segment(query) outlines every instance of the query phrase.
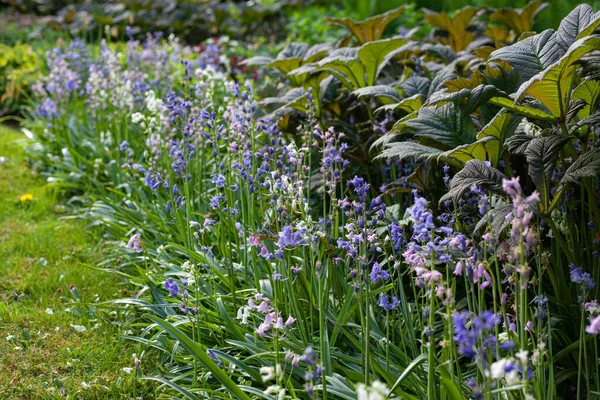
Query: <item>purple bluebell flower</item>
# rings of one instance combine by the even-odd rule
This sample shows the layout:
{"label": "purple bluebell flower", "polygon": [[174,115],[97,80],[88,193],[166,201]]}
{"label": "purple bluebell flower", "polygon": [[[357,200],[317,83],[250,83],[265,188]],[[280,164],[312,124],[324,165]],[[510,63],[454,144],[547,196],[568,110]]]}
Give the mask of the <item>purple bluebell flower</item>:
{"label": "purple bluebell flower", "polygon": [[169,295],[173,297],[176,297],[179,293],[180,289],[176,282],[173,281],[173,279],[167,279],[164,284],[164,288],[169,291]]}
{"label": "purple bluebell flower", "polygon": [[142,249],[141,242],[141,238],[140,234],[134,234],[130,239],[126,246],[127,248],[132,250],[137,253],[141,253],[143,251]]}
{"label": "purple bluebell flower", "polygon": [[212,360],[216,361],[218,367],[221,368],[222,366],[222,361],[216,356],[215,352],[211,349],[207,349],[207,353],[210,357]]}

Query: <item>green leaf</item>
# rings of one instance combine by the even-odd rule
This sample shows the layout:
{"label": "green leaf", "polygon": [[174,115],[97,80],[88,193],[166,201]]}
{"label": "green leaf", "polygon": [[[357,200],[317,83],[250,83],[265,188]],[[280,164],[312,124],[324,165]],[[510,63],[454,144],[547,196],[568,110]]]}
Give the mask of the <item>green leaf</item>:
{"label": "green leaf", "polygon": [[359,97],[373,97],[377,98],[384,97],[395,101],[399,103],[402,99],[398,91],[390,86],[386,85],[378,85],[374,86],[369,86],[355,90],[351,93]]}
{"label": "green leaf", "polygon": [[417,76],[411,76],[402,83],[400,87],[404,92],[407,97],[411,97],[417,95],[427,96],[431,82],[429,78]]}
{"label": "green leaf", "polygon": [[446,394],[450,400],[464,400],[464,397],[460,388],[448,371],[447,372],[444,365],[443,367],[439,369],[441,374],[440,381],[442,385],[446,391]]}
{"label": "green leaf", "polygon": [[491,227],[491,231],[494,235],[494,237],[498,237],[506,228],[510,224],[506,217],[513,212],[513,208],[514,208],[512,204],[507,204],[499,207],[492,208],[482,217],[473,230],[475,234],[481,234],[489,226]]}
{"label": "green leaf", "polygon": [[502,172],[493,167],[489,166],[484,162],[479,160],[470,160],[465,164],[464,168],[457,173],[453,178],[450,183],[448,191],[438,202],[441,204],[448,200],[457,201],[463,193],[469,190],[472,186],[476,186],[480,185],[493,192],[503,194],[502,181],[507,178]]}
{"label": "green leaf", "polygon": [[326,55],[328,51],[332,49],[332,43],[320,43],[314,45],[308,49],[304,56],[304,62],[314,62],[319,59]]}
{"label": "green leaf", "polygon": [[236,339],[241,341],[245,339],[244,335],[240,330],[236,323],[227,311],[225,307],[221,298],[217,298],[217,303],[218,309],[222,319],[228,330]]}
{"label": "green leaf", "polygon": [[186,398],[192,400],[199,400],[200,398],[193,393],[173,382],[161,377],[142,377],[139,379],[157,381],[169,386],[174,389]]}
{"label": "green leaf", "polygon": [[417,111],[422,107],[423,103],[423,95],[417,94],[410,97],[403,99],[397,103],[389,104],[382,106],[375,110],[375,112],[382,112],[393,111],[397,109],[410,113]]}
{"label": "green leaf", "polygon": [[262,56],[255,56],[242,61],[241,63],[242,65],[257,66],[261,66],[266,65],[274,61],[274,59],[270,57]]}
{"label": "green leaf", "polygon": [[352,33],[361,44],[373,41],[380,39],[386,27],[406,10],[407,10],[408,6],[404,5],[389,11],[383,14],[374,16],[363,21],[358,22],[348,18],[326,18],[325,20],[337,26],[343,27]]}
{"label": "green leaf", "polygon": [[532,96],[539,101],[555,116],[565,118],[568,106],[568,99],[572,89],[571,85],[572,75],[576,67],[575,63],[580,60],[582,56],[592,51],[600,49],[600,36],[590,36],[579,40],[574,43],[563,57],[553,65],[545,70],[536,75],[526,82],[521,85],[516,95],[516,101],[518,101],[526,95]]}
{"label": "green leaf", "polygon": [[296,109],[302,112],[306,111],[306,105],[308,101],[306,100],[304,88],[293,88],[283,95],[284,96],[266,98],[260,101],[260,104],[264,106],[274,104],[280,104],[284,107],[291,107]]}
{"label": "green leaf", "polygon": [[591,79],[587,79],[576,87],[571,96],[571,100],[581,100],[585,101],[586,105],[577,113],[579,120],[582,120],[590,116],[592,112],[595,108],[600,94],[600,82],[596,80]]}
{"label": "green leaf", "polygon": [[243,400],[250,400],[250,398],[230,377],[223,369],[219,368],[206,352],[200,345],[193,341],[180,330],[168,322],[149,314],[148,318],[162,328],[177,340],[188,352],[208,369],[224,386],[230,393]]}
{"label": "green leaf", "polygon": [[422,353],[413,360],[402,373],[391,388],[389,394],[387,398],[398,389],[404,380],[421,364],[426,361],[427,357],[427,353]]}
{"label": "green leaf", "polygon": [[416,130],[415,136],[433,141],[447,148],[454,148],[465,144],[469,144],[475,141],[475,129],[469,115],[466,115],[451,102],[440,107],[424,107],[419,110],[417,118],[409,120],[405,122],[406,126]]}
{"label": "green leaf", "polygon": [[556,34],[553,30],[549,29],[534,36],[529,37],[510,46],[501,48],[493,52],[490,56],[489,61],[500,60],[505,61],[518,71],[523,81],[528,80],[556,62],[561,58],[564,52],[557,44],[556,39]]}
{"label": "green leaf", "polygon": [[404,50],[407,40],[402,37],[395,37],[388,39],[373,41],[366,43],[358,49],[357,54],[363,64],[367,78],[368,85],[374,85],[377,78],[381,71],[393,56]]}
{"label": "green leaf", "polygon": [[592,7],[587,4],[581,4],[571,11],[561,22],[557,32],[556,40],[558,45],[566,52],[575,41],[593,33],[600,23],[599,14],[595,14]]}
{"label": "green leaf", "polygon": [[456,92],[448,93],[444,93],[433,96],[426,102],[424,106],[436,105],[437,106],[451,102],[460,107],[465,115],[468,115],[476,111],[481,105],[486,103],[493,97],[498,94],[498,90],[494,86],[481,84],[473,89],[464,88]]}
{"label": "green leaf", "polygon": [[446,160],[453,159],[465,164],[470,160],[476,159],[482,161],[486,161],[488,157],[488,153],[487,146],[490,146],[490,143],[498,143],[498,139],[492,136],[488,136],[476,141],[476,142],[459,146],[451,150],[439,154],[438,160]]}
{"label": "green leaf", "polygon": [[278,59],[273,61],[265,66],[269,68],[274,68],[280,71],[284,75],[291,71],[296,69],[300,67],[303,63],[303,58],[288,58],[286,59]]}
{"label": "green leaf", "polygon": [[549,5],[548,3],[544,3],[540,0],[530,1],[523,9],[501,8],[490,15],[490,21],[503,23],[513,30],[518,37],[525,32],[532,31],[533,23],[535,16]]}
{"label": "green leaf", "polygon": [[413,157],[417,160],[426,159],[440,154],[441,150],[414,142],[396,142],[385,145],[384,150],[375,158],[389,158],[398,157],[402,159]]}
{"label": "green leaf", "polygon": [[325,58],[318,63],[320,70],[328,71],[333,74],[346,86],[351,90],[353,90],[367,86],[365,80],[365,70],[363,65],[357,55],[357,48],[352,48],[342,52],[334,52],[330,56]]}
{"label": "green leaf", "polygon": [[518,105],[514,103],[511,99],[503,97],[494,97],[489,100],[489,104],[495,105],[497,106],[506,108],[511,111],[521,116],[536,120],[551,122],[557,122],[559,119],[559,117],[546,113],[538,109],[526,106]]}
{"label": "green leaf", "polygon": [[517,135],[513,136],[506,140],[506,144],[510,154],[524,155],[530,142],[534,139],[534,137],[526,134]]}
{"label": "green leaf", "polygon": [[554,136],[538,137],[532,139],[527,147],[525,154],[528,165],[528,173],[535,184],[537,189],[540,194],[541,203],[546,210],[549,203],[552,173],[556,170],[556,162],[560,151],[573,137],[553,135]]}
{"label": "green leaf", "polygon": [[502,155],[504,142],[507,138],[512,137],[522,118],[514,115],[504,108],[494,116],[494,118],[477,134],[477,139],[481,140],[487,137],[492,137],[496,139],[485,143],[484,147],[493,166],[497,167]]}
{"label": "green leaf", "polygon": [[309,49],[309,45],[305,43],[290,43],[283,49],[279,52],[276,58],[278,60],[294,58],[298,58],[303,59]]}
{"label": "green leaf", "polygon": [[578,184],[581,179],[586,178],[596,177],[600,176],[600,149],[593,149],[583,154],[566,170],[564,175],[560,182],[561,186],[568,183]]}

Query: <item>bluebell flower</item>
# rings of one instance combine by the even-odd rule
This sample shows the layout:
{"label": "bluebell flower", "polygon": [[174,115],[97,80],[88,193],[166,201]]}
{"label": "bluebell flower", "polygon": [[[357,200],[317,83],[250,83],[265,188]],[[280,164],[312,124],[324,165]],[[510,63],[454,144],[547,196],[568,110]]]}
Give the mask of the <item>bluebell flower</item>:
{"label": "bluebell flower", "polygon": [[164,284],[164,288],[169,291],[169,295],[175,297],[179,294],[180,289],[176,282],[173,281],[173,279],[167,279]]}
{"label": "bluebell flower", "polygon": [[388,311],[394,309],[396,309],[399,304],[399,301],[396,296],[392,296],[391,298],[387,295],[382,295],[380,298],[379,306],[380,306],[385,309],[384,310]]}
{"label": "bluebell flower", "polygon": [[370,274],[371,284],[374,284],[380,280],[386,280],[390,277],[389,273],[385,270],[381,268],[378,262],[375,262],[372,268],[372,270]]}
{"label": "bluebell flower", "polygon": [[226,182],[225,176],[221,174],[216,174],[218,175],[213,176],[212,182],[216,185],[217,188],[223,188],[225,185],[225,180]]}
{"label": "bluebell flower", "polygon": [[210,206],[214,209],[218,209],[220,205],[220,202],[225,198],[221,195],[214,195],[210,200]]}
{"label": "bluebell flower", "polygon": [[222,366],[222,361],[218,358],[213,350],[209,349],[208,348],[207,353],[211,359],[217,362],[217,365],[220,369]]}
{"label": "bluebell flower", "polygon": [[574,264],[570,264],[569,267],[571,269],[570,274],[570,278],[573,283],[579,284],[584,288],[588,290],[592,290],[595,286],[596,283],[593,281],[591,276],[588,272],[584,272],[581,268],[576,267]]}

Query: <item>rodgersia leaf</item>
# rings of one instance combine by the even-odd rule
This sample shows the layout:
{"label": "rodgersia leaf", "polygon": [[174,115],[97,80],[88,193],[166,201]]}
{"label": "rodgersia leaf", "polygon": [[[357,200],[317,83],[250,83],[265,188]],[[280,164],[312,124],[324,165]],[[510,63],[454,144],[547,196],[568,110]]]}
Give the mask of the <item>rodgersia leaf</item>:
{"label": "rodgersia leaf", "polygon": [[473,89],[462,89],[456,92],[450,93],[444,93],[431,97],[425,104],[425,106],[435,105],[439,106],[451,102],[459,106],[465,115],[468,115],[476,111],[480,106],[488,101],[493,97],[498,94],[498,90],[494,86],[488,85],[480,85]]}
{"label": "rodgersia leaf", "polygon": [[500,160],[503,150],[503,146],[506,139],[512,137],[516,129],[522,118],[514,115],[505,109],[503,109],[485,126],[484,126],[477,136],[478,141],[488,137],[493,137],[495,140],[490,141],[485,144],[485,148],[489,158],[493,165],[497,166]]}
{"label": "rodgersia leaf", "polygon": [[489,61],[500,60],[505,61],[518,71],[523,82],[530,79],[559,60],[565,52],[562,48],[557,45],[557,35],[553,30],[549,29],[534,36],[527,38],[509,46],[498,49],[491,54]]}
{"label": "rodgersia leaf", "polygon": [[474,186],[480,185],[493,192],[498,193],[503,193],[502,182],[506,177],[502,172],[480,160],[470,160],[465,165],[463,169],[454,176],[450,183],[448,192],[440,199],[440,203],[450,200],[458,200],[460,196]]}
{"label": "rodgersia leaf", "polygon": [[596,177],[600,176],[600,149],[593,149],[583,154],[567,169],[560,183],[563,185],[569,183],[578,184],[582,178]]}
{"label": "rodgersia leaf", "polygon": [[449,103],[439,107],[424,107],[419,110],[417,118],[406,121],[405,125],[410,128],[416,130],[415,136],[421,137],[437,143],[442,147],[449,149],[457,147],[465,144],[469,144],[475,141],[475,131],[474,126],[468,114],[464,114],[460,108],[456,107],[454,103]]}
{"label": "rodgersia leaf", "polygon": [[303,59],[309,48],[309,45],[305,43],[291,43],[284,48],[284,49],[279,52],[276,58],[278,60],[294,58],[298,58]]}
{"label": "rodgersia leaf", "polygon": [[423,95],[419,94],[415,94],[415,95],[405,98],[396,103],[390,104],[385,105],[375,110],[375,112],[382,112],[393,111],[397,109],[403,110],[407,113],[411,113],[418,110],[422,107],[423,103]]}
{"label": "rodgersia leaf", "polygon": [[378,98],[381,97],[387,98],[393,100],[398,103],[402,100],[400,95],[397,90],[390,86],[386,85],[378,85],[374,86],[369,86],[355,90],[351,93],[359,97],[369,96]]}
{"label": "rodgersia leaf", "polygon": [[387,144],[382,152],[375,158],[389,158],[398,157],[402,159],[413,157],[417,160],[431,158],[429,157],[435,156],[441,153],[441,150],[414,142],[396,142]]}
{"label": "rodgersia leaf", "polygon": [[556,162],[560,151],[566,143],[570,141],[573,137],[553,135],[554,136],[537,137],[531,140],[525,152],[526,159],[528,164],[528,173],[535,184],[537,189],[540,194],[541,202],[545,209],[548,208],[552,174],[556,167]]}
{"label": "rodgersia leaf", "polygon": [[516,95],[516,101],[520,100],[523,96],[528,95],[535,98],[539,101],[549,110],[552,115],[564,117],[568,106],[565,102],[571,90],[572,73],[576,67],[576,63],[587,53],[600,49],[600,36],[589,36],[573,43],[567,52],[561,59],[551,66],[533,77],[521,85]]}
{"label": "rodgersia leaf", "polygon": [[593,33],[600,23],[600,15],[595,13],[590,5],[586,4],[582,4],[577,7],[566,16],[562,21],[557,31],[557,35],[556,40],[558,45],[566,52],[568,49],[576,40]]}
{"label": "rodgersia leaf", "polygon": [[530,142],[535,138],[533,136],[523,134],[521,135],[517,135],[513,136],[506,140],[506,144],[510,154],[524,155]]}
{"label": "rodgersia leaf", "polygon": [[505,8],[497,10],[492,14],[490,16],[490,21],[495,22],[500,22],[511,28],[516,34],[518,36],[525,32],[532,31],[533,21],[536,15],[547,7],[549,3],[544,3],[539,0],[531,1],[531,2],[521,9]]}
{"label": "rodgersia leaf", "polygon": [[512,203],[507,205],[503,205],[498,207],[492,208],[484,215],[476,225],[474,229],[474,234],[481,234],[490,223],[491,227],[491,231],[494,233],[495,237],[498,237],[500,233],[504,231],[510,222],[505,218],[513,212],[513,207]]}
{"label": "rodgersia leaf", "polygon": [[345,85],[352,90],[367,86],[365,80],[365,72],[363,64],[358,57],[356,48],[344,48],[332,52],[330,56],[323,59],[318,63],[319,69],[327,71],[334,75]]}
{"label": "rodgersia leaf", "polygon": [[412,76],[407,79],[401,84],[400,83],[400,88],[403,90],[407,97],[411,97],[419,94],[424,96],[428,95],[429,88],[431,84],[431,80],[429,78],[417,76]]}
{"label": "rodgersia leaf", "polygon": [[349,30],[356,39],[362,44],[380,39],[387,25],[393,21],[403,13],[408,7],[405,5],[389,11],[383,14],[374,16],[363,21],[355,21],[349,18],[326,18],[326,21]]}
{"label": "rodgersia leaf", "polygon": [[388,39],[374,41],[366,43],[358,49],[357,54],[363,65],[367,76],[367,83],[370,85],[374,85],[376,80],[382,69],[393,56],[404,50],[407,43],[407,40],[401,37],[395,37]]}

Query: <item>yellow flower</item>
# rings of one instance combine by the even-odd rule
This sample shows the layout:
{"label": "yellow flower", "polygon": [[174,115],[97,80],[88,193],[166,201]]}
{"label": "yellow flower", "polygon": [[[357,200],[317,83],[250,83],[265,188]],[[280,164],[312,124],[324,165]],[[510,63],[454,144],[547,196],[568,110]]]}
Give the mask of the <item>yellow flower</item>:
{"label": "yellow flower", "polygon": [[25,194],[20,197],[20,201],[23,202],[31,201],[33,199],[33,195],[28,193],[26,194]]}

